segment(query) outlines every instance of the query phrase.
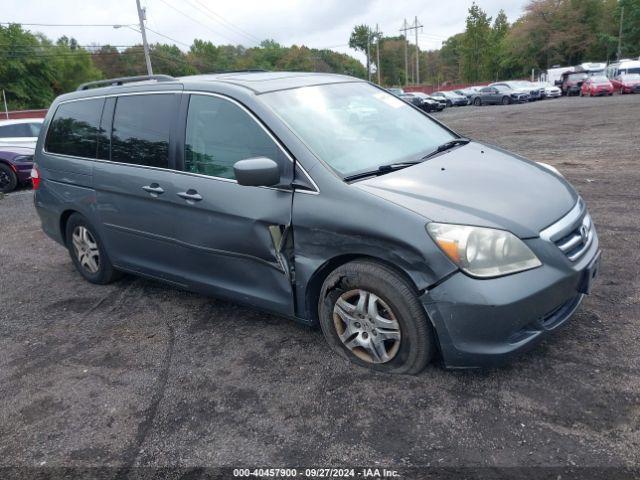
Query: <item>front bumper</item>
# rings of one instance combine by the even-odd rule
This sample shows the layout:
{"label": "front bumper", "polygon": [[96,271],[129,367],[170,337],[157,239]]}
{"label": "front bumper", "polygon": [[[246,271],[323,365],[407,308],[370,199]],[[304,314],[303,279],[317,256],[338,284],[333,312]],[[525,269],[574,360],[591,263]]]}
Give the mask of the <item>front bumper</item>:
{"label": "front bumper", "polygon": [[541,267],[520,273],[493,279],[473,279],[460,271],[422,295],[421,301],[436,331],[444,363],[447,367],[460,368],[488,367],[501,365],[538,344],[543,339],[566,323],[578,307],[583,297],[585,278],[596,273],[600,250],[597,235],[594,229],[593,240],[588,249],[578,261],[572,263],[552,242],[539,238],[525,241],[544,263]]}

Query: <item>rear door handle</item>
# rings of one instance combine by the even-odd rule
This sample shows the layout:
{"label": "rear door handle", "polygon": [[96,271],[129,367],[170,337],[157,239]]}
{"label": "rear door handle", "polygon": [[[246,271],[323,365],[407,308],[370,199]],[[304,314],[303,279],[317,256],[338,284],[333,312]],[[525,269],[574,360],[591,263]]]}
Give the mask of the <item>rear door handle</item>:
{"label": "rear door handle", "polygon": [[153,183],[147,186],[143,186],[142,189],[147,192],[152,194],[159,195],[165,192],[164,191],[157,183]]}
{"label": "rear door handle", "polygon": [[204,198],[194,189],[190,189],[185,192],[178,192],[177,195],[182,198],[188,201],[197,202],[195,201],[200,201]]}

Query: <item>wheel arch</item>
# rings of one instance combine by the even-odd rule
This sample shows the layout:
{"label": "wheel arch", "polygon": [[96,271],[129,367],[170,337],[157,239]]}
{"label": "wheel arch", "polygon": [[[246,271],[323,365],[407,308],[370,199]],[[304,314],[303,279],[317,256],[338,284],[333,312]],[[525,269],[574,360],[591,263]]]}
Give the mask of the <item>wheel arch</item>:
{"label": "wheel arch", "polygon": [[319,320],[318,311],[318,303],[323,284],[327,277],[335,270],[341,266],[352,261],[358,260],[367,261],[378,264],[390,270],[404,278],[414,289],[417,295],[419,291],[415,282],[408,273],[396,265],[380,257],[365,254],[352,253],[348,254],[341,254],[331,258],[318,267],[313,273],[306,284],[305,295],[305,302],[303,314],[312,324],[317,324]]}
{"label": "wheel arch", "polygon": [[69,218],[75,213],[81,214],[77,210],[71,209],[67,209],[61,213],[59,222],[60,234],[64,244],[66,245],[66,228]]}

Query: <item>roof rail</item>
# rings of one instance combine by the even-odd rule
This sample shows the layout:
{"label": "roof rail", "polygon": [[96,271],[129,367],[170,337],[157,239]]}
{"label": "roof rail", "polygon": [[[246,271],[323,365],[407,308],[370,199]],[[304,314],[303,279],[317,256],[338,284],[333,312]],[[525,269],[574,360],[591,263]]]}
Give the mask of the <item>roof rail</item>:
{"label": "roof rail", "polygon": [[213,74],[218,74],[237,73],[247,73],[264,72],[268,72],[268,70],[262,69],[239,69],[235,70],[222,70],[210,72]]}
{"label": "roof rail", "polygon": [[141,76],[131,76],[100,80],[84,83],[78,86],[77,91],[85,90],[102,86],[113,86],[122,85],[126,83],[138,82],[148,80],[155,80],[158,82],[177,80],[173,77],[168,75],[143,75]]}

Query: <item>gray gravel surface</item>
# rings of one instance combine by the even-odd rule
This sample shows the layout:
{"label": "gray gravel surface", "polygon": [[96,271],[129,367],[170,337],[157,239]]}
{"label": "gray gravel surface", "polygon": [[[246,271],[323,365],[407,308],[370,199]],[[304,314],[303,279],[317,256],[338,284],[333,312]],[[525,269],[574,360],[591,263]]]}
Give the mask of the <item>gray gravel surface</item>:
{"label": "gray gravel surface", "polygon": [[486,371],[447,371],[435,364],[416,377],[380,375],[359,369],[332,354],[318,331],[258,311],[129,276],[109,287],[86,284],[74,270],[65,250],[42,234],[28,189],[1,198],[0,203],[0,465],[112,466],[124,471],[134,466],[339,466],[344,464],[414,466],[638,466],[640,447],[640,156],[638,151],[640,95],[608,98],[571,98],[502,107],[452,108],[436,116],[461,133],[506,147],[529,158],[555,164],[588,201],[604,250],[603,265],[594,290],[565,329],[528,354],[504,368]]}

